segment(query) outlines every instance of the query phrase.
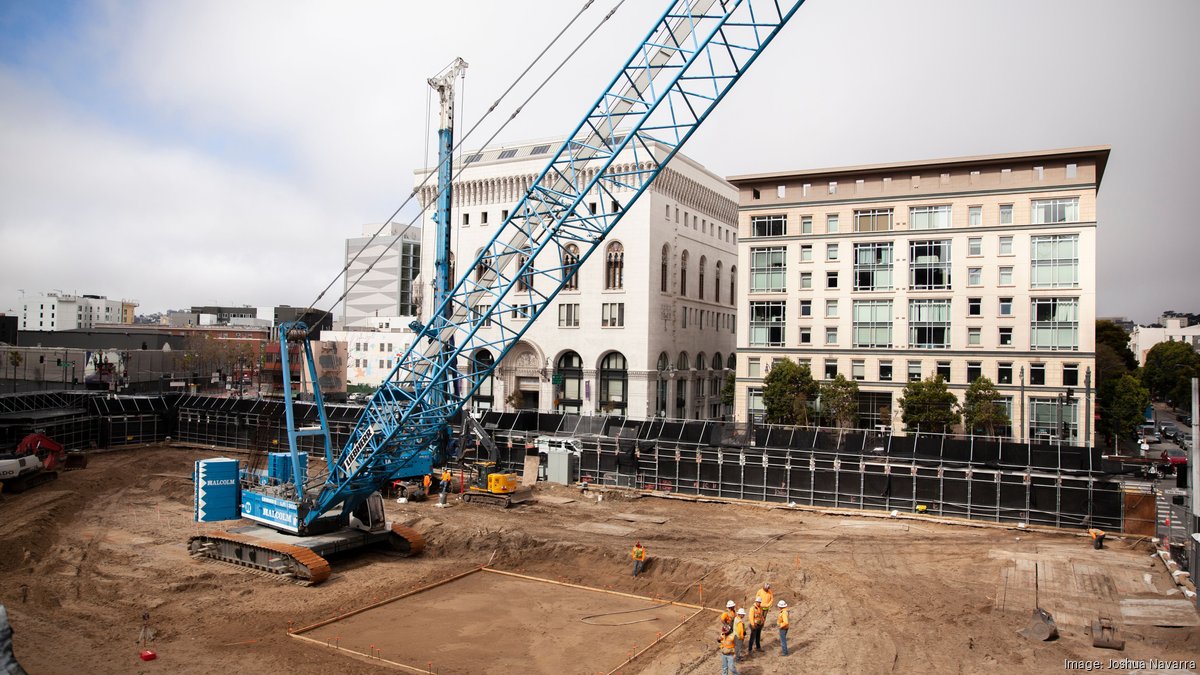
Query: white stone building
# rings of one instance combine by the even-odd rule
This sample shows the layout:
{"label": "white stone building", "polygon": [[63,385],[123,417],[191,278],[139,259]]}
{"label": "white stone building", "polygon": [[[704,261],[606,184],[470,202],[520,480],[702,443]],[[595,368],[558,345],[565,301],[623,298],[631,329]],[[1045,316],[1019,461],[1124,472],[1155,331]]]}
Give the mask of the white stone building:
{"label": "white stone building", "polygon": [[1094,362],[1096,197],[1110,149],[1095,147],[738,176],[729,180],[740,189],[740,285],[736,414],[742,421],[762,413],[762,380],[774,361],[787,358],[808,364],[816,380],[831,379],[840,373],[859,382],[859,426],[901,425],[899,399],[906,381],[941,375],[960,400],[968,384],[983,375],[994,382],[1008,404],[1016,440],[1066,436],[1073,442],[1090,443]]}
{"label": "white stone building", "polygon": [[1136,356],[1139,366],[1145,366],[1146,356],[1153,347],[1159,343],[1173,341],[1186,343],[1196,350],[1200,352],[1200,324],[1189,325],[1187,317],[1163,317],[1159,324],[1148,326],[1135,325],[1130,334],[1130,348]]}
{"label": "white stone building", "polygon": [[[538,323],[529,329],[471,403],[475,409],[510,408],[506,399],[520,408],[582,413],[613,411],[635,417],[720,418],[720,385],[733,362],[737,192],[721,178],[680,153],[629,210],[595,255],[583,263],[571,286],[561,291]],[[562,143],[560,139],[491,148],[473,157],[454,185],[452,249],[454,261],[473,261]],[[431,220],[436,189],[432,184],[419,193],[425,210],[422,278],[428,283],[433,277],[435,223]],[[425,289],[423,316],[429,316],[433,293]],[[417,181],[423,180],[429,169],[418,172]],[[478,354],[484,361],[496,355]]]}
{"label": "white stone building", "polygon": [[37,331],[61,331],[92,328],[99,324],[109,324],[132,323],[132,311],[137,305],[131,301],[111,300],[99,295],[79,295],[52,292],[23,299],[20,323],[20,330]]}
{"label": "white stone building", "polygon": [[346,383],[352,385],[364,385],[378,387],[391,371],[412,342],[414,334],[408,326],[416,317],[374,317],[359,321],[356,325],[337,330],[322,330],[320,341],[346,343]]}

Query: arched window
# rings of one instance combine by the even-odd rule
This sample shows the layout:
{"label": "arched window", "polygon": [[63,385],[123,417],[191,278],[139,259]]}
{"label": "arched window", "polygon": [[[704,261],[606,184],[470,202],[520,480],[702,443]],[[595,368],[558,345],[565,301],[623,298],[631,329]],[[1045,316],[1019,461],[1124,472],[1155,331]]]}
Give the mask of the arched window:
{"label": "arched window", "polygon": [[488,350],[483,349],[476,351],[472,362],[472,377],[479,384],[472,398],[472,408],[477,411],[493,409],[494,401],[494,380],[492,367],[494,363],[494,358]]}
{"label": "arched window", "polygon": [[705,294],[705,280],[707,261],[706,256],[702,256],[699,263],[698,274],[698,297],[700,300],[704,300]]}
{"label": "arched window", "polygon": [[[518,275],[517,290],[519,291],[527,291],[531,288],[533,279],[532,269],[528,271],[522,272]],[[527,255],[522,254],[518,256],[518,267],[523,268],[528,260],[529,259]]]}
{"label": "arched window", "polygon": [[620,414],[624,414],[627,406],[627,362],[624,356],[618,352],[612,352],[605,356],[600,365],[599,374],[600,379],[599,404],[602,410]]}
{"label": "arched window", "polygon": [[714,302],[720,303],[720,290],[721,282],[722,262],[718,260],[715,265],[714,295]]}
{"label": "arched window", "polygon": [[736,266],[731,266],[730,272],[729,293],[729,301],[731,305],[736,304],[736,276],[737,270]]}
{"label": "arched window", "polygon": [[687,270],[689,255],[686,250],[681,253],[680,262],[680,297],[686,297],[687,293]]}
{"label": "arched window", "polygon": [[669,365],[669,358],[666,352],[662,352],[658,358],[656,367],[658,376],[657,379],[656,414],[661,417],[665,417],[668,405],[667,402],[667,372]]}
{"label": "arched window", "polygon": [[582,360],[578,353],[571,351],[567,351],[557,361],[555,373],[559,378],[561,382],[556,388],[557,409],[559,412],[576,414],[580,413],[583,402],[582,397],[583,379]]}
{"label": "arched window", "polygon": [[484,250],[485,249],[481,249],[475,253],[478,261],[475,267],[475,281],[482,281],[490,269],[490,258],[486,257],[480,258]]}
{"label": "arched window", "polygon": [[[698,372],[694,381],[693,401],[697,411],[696,417],[699,417],[700,403],[701,399],[706,395],[707,379]],[[702,351],[695,357],[694,368],[697,371],[702,371],[706,369],[708,364],[706,357]]]}
{"label": "arched window", "polygon": [[727,358],[726,363],[726,369],[732,371],[736,369],[736,357],[734,353],[730,353]]}
{"label": "arched window", "polygon": [[723,360],[719,352],[716,352],[712,357],[710,369],[714,371],[718,371],[723,369],[724,365]]}
{"label": "arched window", "polygon": [[620,242],[614,242],[609,244],[606,250],[606,259],[605,288],[609,290],[619,289],[623,289],[623,274],[624,270],[623,247]]}
{"label": "arched window", "polygon": [[564,290],[578,290],[578,280],[579,270],[578,266],[579,258],[579,248],[574,244],[569,244],[563,249],[562,256],[562,264],[564,268],[564,276],[570,275],[564,285]]}
{"label": "arched window", "polygon": [[668,292],[669,286],[669,262],[670,250],[669,245],[663,245],[660,271],[660,291],[664,293]]}

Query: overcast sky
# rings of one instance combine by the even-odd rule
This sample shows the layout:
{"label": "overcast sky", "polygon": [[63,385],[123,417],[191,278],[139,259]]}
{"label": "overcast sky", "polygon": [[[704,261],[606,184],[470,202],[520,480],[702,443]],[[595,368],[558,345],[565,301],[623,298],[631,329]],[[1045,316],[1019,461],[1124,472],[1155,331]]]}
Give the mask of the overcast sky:
{"label": "overcast sky", "polygon": [[[202,304],[305,305],[341,270],[345,239],[388,217],[412,189],[413,171],[426,163],[428,79],[458,55],[470,63],[460,104],[464,127],[472,123],[581,6],[583,0],[322,1],[70,2],[0,0],[0,310],[15,313],[24,294],[58,290],[136,299],[142,313]],[[1200,3],[1195,0],[809,0],[683,151],[722,175],[1106,144],[1113,150],[1099,195],[1098,312],[1151,321],[1161,310],[1200,311],[1200,222],[1184,197],[1200,189]],[[506,142],[569,133],[667,4],[652,0],[628,0],[549,88],[501,133]],[[565,42],[574,45],[618,0],[597,0]],[[481,142],[500,122],[489,120],[474,139]]]}

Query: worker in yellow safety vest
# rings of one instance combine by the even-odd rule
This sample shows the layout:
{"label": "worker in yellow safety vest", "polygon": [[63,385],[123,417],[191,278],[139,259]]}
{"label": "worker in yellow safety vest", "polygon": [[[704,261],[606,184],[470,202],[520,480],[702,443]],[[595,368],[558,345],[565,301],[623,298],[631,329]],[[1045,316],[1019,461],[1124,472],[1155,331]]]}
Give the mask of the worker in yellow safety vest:
{"label": "worker in yellow safety vest", "polygon": [[639,540],[634,546],[631,553],[631,557],[633,561],[633,576],[637,577],[644,567],[646,556],[646,552]]}
{"label": "worker in yellow safety vest", "polygon": [[746,639],[747,634],[746,625],[746,612],[745,608],[738,608],[733,625],[733,633],[735,641],[735,658],[738,662],[743,660],[742,649]]}
{"label": "worker in yellow safety vest", "polygon": [[781,648],[783,656],[788,656],[787,636],[790,623],[790,619],[788,605],[785,600],[780,600],[778,604],[780,611],[779,616],[777,620],[779,628]]}
{"label": "worker in yellow safety vest", "polygon": [[755,596],[757,600],[761,601],[761,605],[764,611],[764,621],[769,614],[769,610],[773,605],[773,596],[770,583],[764,583],[761,588],[757,591]]}
{"label": "worker in yellow safety vest", "polygon": [[721,634],[718,640],[719,646],[719,652],[722,664],[722,675],[739,675],[735,663],[735,638],[731,629],[727,626],[723,625]]}
{"label": "worker in yellow safety vest", "polygon": [[1103,542],[1106,535],[1106,532],[1097,528],[1089,528],[1088,533],[1091,537],[1093,541],[1093,545],[1094,549],[1103,549]]}
{"label": "worker in yellow safety vest", "polygon": [[759,651],[762,652],[761,641],[761,633],[765,623],[765,612],[762,606],[761,599],[756,597],[753,605],[750,610],[749,616],[750,636],[747,647],[747,655],[753,652],[756,646]]}

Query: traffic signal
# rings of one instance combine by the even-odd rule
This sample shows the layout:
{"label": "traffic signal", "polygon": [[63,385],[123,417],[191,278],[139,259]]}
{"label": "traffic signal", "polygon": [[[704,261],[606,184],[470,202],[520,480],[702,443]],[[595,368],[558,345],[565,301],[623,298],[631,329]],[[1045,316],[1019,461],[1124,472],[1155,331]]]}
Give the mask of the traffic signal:
{"label": "traffic signal", "polygon": [[39,355],[39,363],[44,363],[45,361],[45,359],[44,355]]}
{"label": "traffic signal", "polygon": [[56,365],[61,367],[62,365],[62,360],[61,358],[57,358],[56,360],[57,364]]}

